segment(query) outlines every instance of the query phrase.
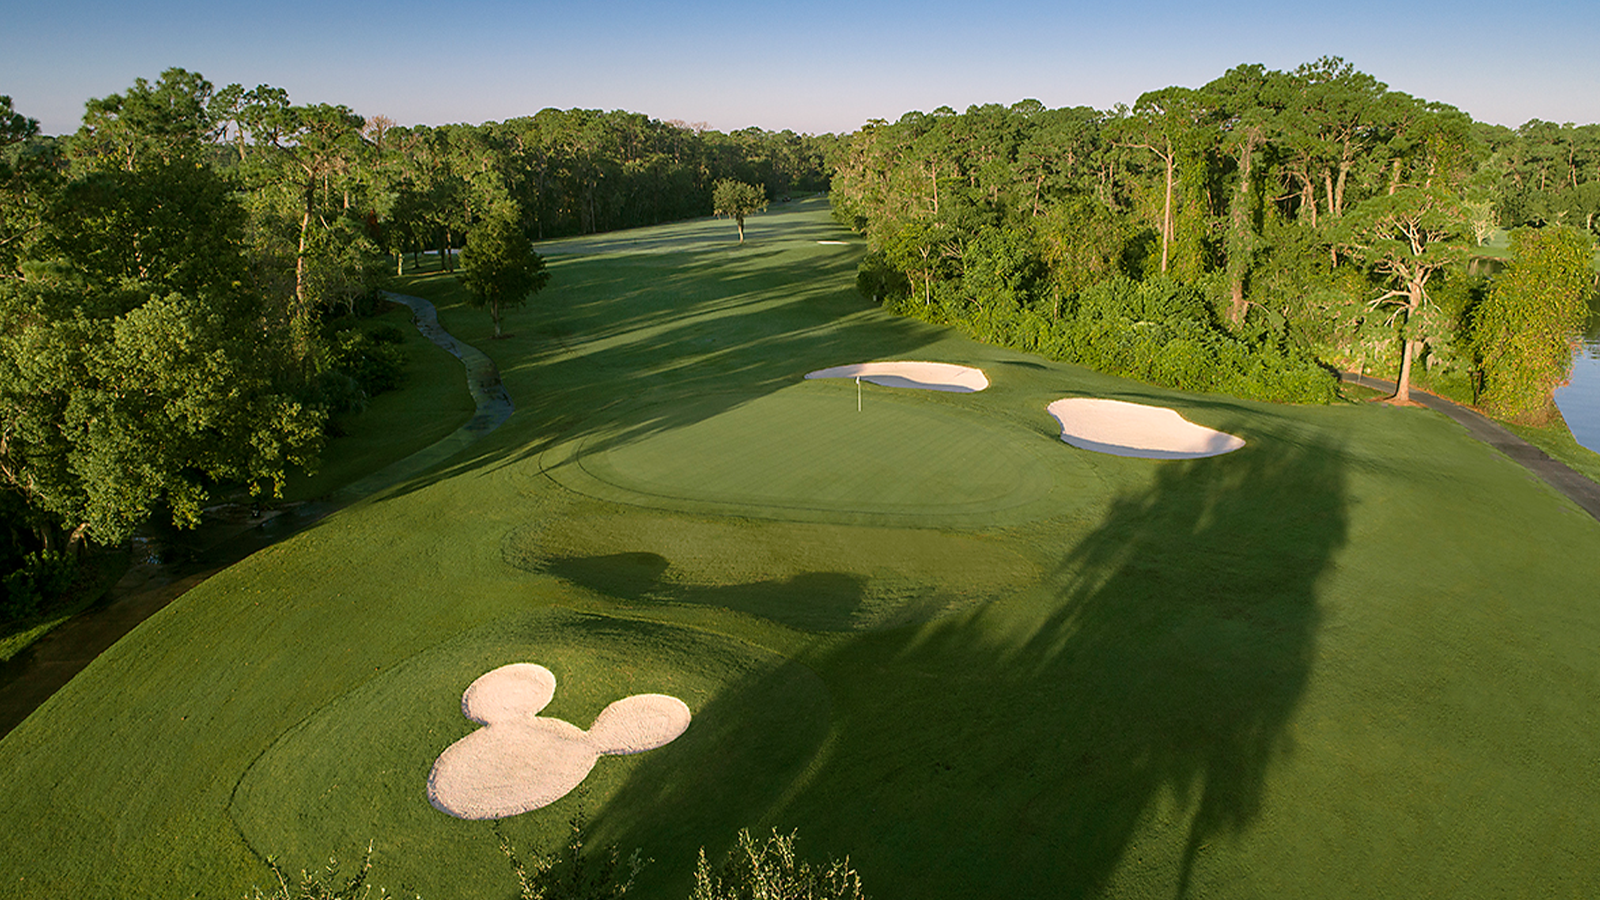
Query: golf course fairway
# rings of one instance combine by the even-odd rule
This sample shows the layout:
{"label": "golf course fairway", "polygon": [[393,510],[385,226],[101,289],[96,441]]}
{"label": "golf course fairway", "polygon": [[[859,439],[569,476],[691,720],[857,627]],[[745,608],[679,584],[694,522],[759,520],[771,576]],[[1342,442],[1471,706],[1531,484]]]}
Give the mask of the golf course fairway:
{"label": "golf course fairway", "polygon": [[[591,846],[642,851],[638,897],[687,897],[697,850],[719,858],[741,829],[797,831],[802,855],[848,857],[876,900],[1001,897],[1214,898],[1585,897],[1600,883],[1600,602],[1600,523],[1440,414],[1371,404],[1284,406],[1163,390],[997,347],[881,311],[854,291],[861,247],[815,199],[780,205],[748,221],[742,246],[729,223],[704,220],[544,245],[551,285],[507,317],[503,341],[447,275],[410,276],[396,290],[434,301],[445,329],[493,357],[516,410],[501,427],[454,457],[214,576],[137,627],[0,742],[0,897],[237,897],[276,885],[265,857],[296,873],[338,857],[347,873],[372,843],[372,884],[423,898],[511,898],[518,892],[498,835],[527,852],[561,848],[575,814],[588,818]],[[693,715],[682,736],[642,754],[601,756],[578,788],[550,805],[494,822],[457,819],[429,805],[428,774],[443,751],[481,726],[462,715],[462,692],[482,674],[516,662],[547,667],[559,686],[541,714],[586,728],[610,702],[641,693],[678,697]],[[1233,453],[1193,460],[1128,459],[1067,446],[1047,405],[1080,396],[1162,407],[1246,442]],[[990,387],[970,393],[907,390],[804,375],[831,366],[895,359],[981,368]]]}

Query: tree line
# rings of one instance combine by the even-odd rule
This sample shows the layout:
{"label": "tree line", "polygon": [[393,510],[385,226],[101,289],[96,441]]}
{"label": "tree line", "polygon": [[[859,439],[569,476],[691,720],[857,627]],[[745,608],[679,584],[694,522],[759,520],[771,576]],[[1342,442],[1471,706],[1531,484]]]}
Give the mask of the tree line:
{"label": "tree line", "polygon": [[773,197],[827,188],[824,162],[833,138],[749,129],[727,133],[627,112],[546,109],[532,116],[487,124],[406,127],[335,104],[295,104],[281,87],[215,86],[198,73],[175,68],[106,97],[87,100],[81,129],[69,136],[42,136],[37,123],[0,96],[0,489],[0,577],[16,569],[13,595],[55,581],[43,559],[66,560],[87,541],[115,546],[153,514],[192,526],[218,489],[273,497],[292,468],[313,465],[336,418],[399,380],[398,336],[357,326],[357,317],[372,311],[385,278],[435,250],[446,268],[479,226],[479,256],[488,259],[497,246],[710,215],[715,184],[729,179],[754,184]]}
{"label": "tree line", "polygon": [[[861,290],[902,312],[963,327],[976,336],[1164,385],[1276,400],[1325,401],[1335,394],[1334,370],[1361,370],[1395,377],[1404,401],[1415,365],[1437,383],[1458,382],[1478,400],[1510,417],[1539,422],[1551,413],[1549,392],[1561,374],[1544,369],[1535,380],[1507,375],[1506,328],[1506,314],[1537,331],[1558,358],[1584,314],[1589,248],[1600,221],[1600,127],[1530,122],[1518,130],[1478,123],[1451,106],[1397,92],[1337,58],[1324,58],[1286,72],[1242,64],[1200,88],[1171,87],[1145,93],[1130,107],[1048,109],[1036,101],[908,113],[893,123],[876,119],[849,137],[837,154],[832,196],[836,218],[867,237],[870,251],[859,272]],[[1568,293],[1556,307],[1504,286],[1488,306],[1503,253],[1482,246],[1497,229],[1541,229],[1546,236],[1512,243],[1510,268],[1548,268],[1560,257]]]}

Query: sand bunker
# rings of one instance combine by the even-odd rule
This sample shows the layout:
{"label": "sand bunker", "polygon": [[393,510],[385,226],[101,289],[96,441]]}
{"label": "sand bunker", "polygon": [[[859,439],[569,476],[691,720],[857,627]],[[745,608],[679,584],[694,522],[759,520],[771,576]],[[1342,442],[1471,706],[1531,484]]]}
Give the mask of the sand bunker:
{"label": "sand bunker", "polygon": [[563,720],[537,716],[554,696],[555,675],[541,665],[522,663],[500,667],[477,678],[462,695],[462,714],[485,725],[450,746],[438,758],[429,777],[428,796],[434,807],[459,818],[477,820],[502,818],[540,808],[564,796],[582,782],[601,755],[634,754],[659,747],[680,736],[690,723],[690,710],[680,699],[660,694],[639,694],[614,702],[601,711],[587,732]]}
{"label": "sand bunker", "polygon": [[877,362],[839,366],[814,371],[805,375],[806,379],[827,378],[859,378],[882,386],[954,392],[975,392],[984,390],[990,385],[982,369],[946,363],[896,361],[891,362]]}
{"label": "sand bunker", "polygon": [[1184,459],[1214,456],[1237,450],[1246,444],[1241,438],[1189,422],[1172,409],[1097,398],[1070,398],[1056,401],[1047,407],[1048,412],[1061,423],[1063,441],[1079,448],[1118,456],[1160,459]]}

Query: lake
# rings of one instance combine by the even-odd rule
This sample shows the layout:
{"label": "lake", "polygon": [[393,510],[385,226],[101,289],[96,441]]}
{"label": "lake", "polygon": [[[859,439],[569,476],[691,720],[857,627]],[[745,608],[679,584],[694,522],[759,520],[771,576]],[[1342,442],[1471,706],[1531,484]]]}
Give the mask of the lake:
{"label": "lake", "polygon": [[1554,390],[1554,399],[1577,441],[1587,448],[1600,452],[1600,313],[1591,318],[1590,325],[1575,353],[1569,383]]}

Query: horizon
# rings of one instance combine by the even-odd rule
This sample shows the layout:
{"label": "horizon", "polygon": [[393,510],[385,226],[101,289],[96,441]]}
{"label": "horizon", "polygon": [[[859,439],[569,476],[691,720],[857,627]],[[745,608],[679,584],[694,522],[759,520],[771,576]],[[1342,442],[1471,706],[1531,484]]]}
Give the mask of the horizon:
{"label": "horizon", "polygon": [[1580,123],[1600,122],[1600,94],[1583,74],[1588,48],[1600,41],[1600,21],[1574,2],[1547,3],[1506,18],[1486,2],[1393,6],[1366,0],[1337,12],[1277,10],[1262,0],[1198,11],[1166,0],[1136,0],[1109,13],[1101,7],[1014,2],[984,10],[976,23],[966,7],[947,2],[920,6],[883,2],[859,8],[831,0],[795,19],[793,11],[704,0],[669,10],[631,0],[573,9],[482,0],[444,14],[415,3],[328,8],[293,0],[243,10],[170,0],[137,10],[99,0],[66,0],[13,13],[13,48],[0,63],[0,93],[13,96],[15,111],[38,120],[47,135],[76,131],[86,100],[120,92],[173,66],[198,72],[219,87],[232,83],[283,87],[294,102],[344,104],[365,118],[383,114],[403,125],[477,124],[535,114],[545,108],[622,110],[729,132],[748,127],[816,134],[853,132],[873,118],[893,121],[908,111],[1037,100],[1050,108],[1085,106],[1106,110],[1168,85],[1199,87],[1241,63],[1285,71],[1323,56],[1338,56],[1397,91],[1460,108],[1477,121],[1515,128],[1531,120]]}

